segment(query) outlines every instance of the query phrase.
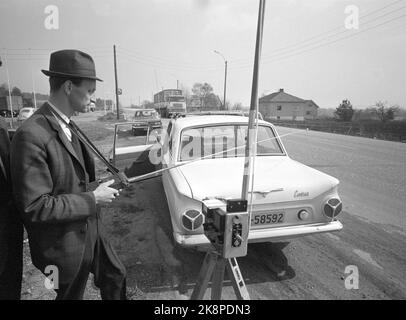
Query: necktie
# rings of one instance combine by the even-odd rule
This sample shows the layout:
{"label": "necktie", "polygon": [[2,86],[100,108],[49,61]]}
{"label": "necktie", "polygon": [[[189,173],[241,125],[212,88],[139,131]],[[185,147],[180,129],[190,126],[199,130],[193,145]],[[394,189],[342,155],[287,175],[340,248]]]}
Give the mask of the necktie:
{"label": "necktie", "polygon": [[85,165],[84,160],[82,147],[80,142],[76,135],[77,134],[79,134],[73,122],[71,121],[69,124],[69,129],[74,132],[72,135],[72,145],[79,159],[83,165]]}

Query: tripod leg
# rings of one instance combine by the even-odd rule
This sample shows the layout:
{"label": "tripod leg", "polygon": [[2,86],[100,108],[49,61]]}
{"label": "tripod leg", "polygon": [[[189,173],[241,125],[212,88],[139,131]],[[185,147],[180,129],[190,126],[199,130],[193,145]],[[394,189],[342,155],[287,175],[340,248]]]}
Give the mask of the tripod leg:
{"label": "tripod leg", "polygon": [[231,258],[227,259],[227,270],[233,286],[236,295],[238,300],[250,300],[250,297],[246,287],[240,270],[237,262],[236,258]]}
{"label": "tripod leg", "polygon": [[208,284],[212,276],[217,260],[217,255],[211,252],[210,252],[206,254],[206,255],[196,283],[196,285],[193,291],[191,296],[191,300],[199,300],[203,299],[204,294],[208,286]]}
{"label": "tripod leg", "polygon": [[214,271],[212,282],[211,297],[212,300],[221,300],[222,288],[223,288],[224,274],[225,269],[226,259],[222,258],[218,258]]}

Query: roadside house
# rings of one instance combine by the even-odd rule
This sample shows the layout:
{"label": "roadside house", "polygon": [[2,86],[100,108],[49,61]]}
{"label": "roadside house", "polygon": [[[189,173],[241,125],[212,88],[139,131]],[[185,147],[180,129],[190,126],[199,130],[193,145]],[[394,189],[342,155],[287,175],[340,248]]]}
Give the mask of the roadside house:
{"label": "roadside house", "polygon": [[292,120],[301,121],[316,118],[319,107],[313,100],[306,100],[289,94],[283,91],[285,90],[281,88],[278,92],[274,92],[259,99],[259,109],[265,120]]}

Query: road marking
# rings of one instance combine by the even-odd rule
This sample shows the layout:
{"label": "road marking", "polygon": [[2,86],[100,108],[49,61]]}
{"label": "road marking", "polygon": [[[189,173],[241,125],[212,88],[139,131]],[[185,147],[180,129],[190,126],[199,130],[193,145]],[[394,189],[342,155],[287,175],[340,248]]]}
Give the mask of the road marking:
{"label": "road marking", "polygon": [[373,260],[370,254],[364,251],[357,249],[353,249],[353,252],[359,256],[361,258],[371,264],[383,270],[383,267],[378,264],[375,260]]}
{"label": "road marking", "polygon": [[329,233],[325,234],[332,239],[338,241],[342,240],[337,236]]}

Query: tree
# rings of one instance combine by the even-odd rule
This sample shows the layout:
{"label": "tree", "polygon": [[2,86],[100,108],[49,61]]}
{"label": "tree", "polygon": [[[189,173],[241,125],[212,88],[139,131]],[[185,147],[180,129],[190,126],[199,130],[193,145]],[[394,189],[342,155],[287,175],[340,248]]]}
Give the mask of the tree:
{"label": "tree", "polygon": [[218,96],[213,93],[209,93],[204,99],[204,103],[205,107],[209,109],[213,109],[217,110],[220,109],[221,103],[221,102],[218,98]]}
{"label": "tree", "polygon": [[394,119],[395,115],[396,112],[399,111],[399,107],[395,105],[390,107],[387,106],[387,102],[378,101],[373,109],[376,114],[381,121],[384,122],[389,121]]}
{"label": "tree", "polygon": [[[202,109],[203,107],[205,109],[208,96],[213,93],[213,88],[210,84],[206,83],[196,83],[193,85],[192,92],[192,93],[200,99]],[[212,98],[213,97],[210,97],[210,101]]]}
{"label": "tree", "polygon": [[148,100],[144,100],[142,103],[142,107],[145,109],[153,109],[154,107],[154,103]]}
{"label": "tree", "polygon": [[14,96],[22,96],[22,91],[17,87],[13,87],[12,92],[11,90],[11,95]]}
{"label": "tree", "polygon": [[95,104],[97,109],[104,109],[105,105],[105,101],[104,100],[100,98],[96,98],[96,102]]}
{"label": "tree", "polygon": [[3,83],[0,87],[0,96],[8,96],[9,94],[9,89],[7,84],[5,83]]}
{"label": "tree", "polygon": [[354,109],[353,109],[352,105],[348,99],[344,100],[343,100],[341,104],[337,107],[335,112],[334,113],[340,120],[345,121],[351,121],[352,118],[354,113]]}
{"label": "tree", "polygon": [[233,107],[232,105],[232,110],[243,110],[243,106],[242,103],[238,102],[236,103],[234,103]]}

